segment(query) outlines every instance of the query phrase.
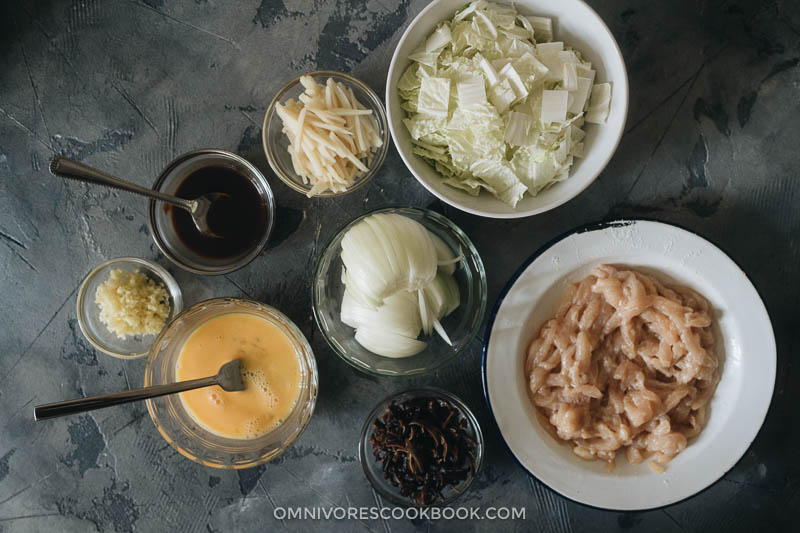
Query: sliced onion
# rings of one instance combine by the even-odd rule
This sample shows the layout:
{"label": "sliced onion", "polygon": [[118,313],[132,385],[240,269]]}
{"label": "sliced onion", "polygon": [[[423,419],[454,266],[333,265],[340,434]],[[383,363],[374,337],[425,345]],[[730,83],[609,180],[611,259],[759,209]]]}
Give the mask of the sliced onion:
{"label": "sliced onion", "polygon": [[460,293],[457,282],[453,276],[443,276],[444,284],[447,290],[447,299],[448,303],[443,316],[447,316],[460,306]]}
{"label": "sliced onion", "polygon": [[438,319],[433,321],[433,326],[435,330],[442,338],[448,345],[452,346],[452,342],[441,324]]}
{"label": "sliced onion", "polygon": [[399,290],[418,290],[429,284],[437,272],[437,254],[430,232],[418,222],[397,214],[375,214],[350,228],[343,238],[341,258],[348,272],[348,287],[358,293],[353,295],[360,301],[368,302],[374,307],[378,307],[383,300]]}
{"label": "sliced onion", "polygon": [[375,328],[361,327],[356,330],[355,336],[355,340],[365,348],[370,351],[379,355],[387,357],[398,358],[408,357],[416,354],[425,349],[426,343],[415,339],[402,336]]}
{"label": "sliced onion", "polygon": [[433,317],[431,314],[426,301],[424,293],[424,290],[417,291],[420,315],[423,332],[427,335],[431,334],[432,329]]}
{"label": "sliced onion", "polygon": [[356,329],[355,338],[363,347],[377,354],[389,357],[405,357],[419,353],[427,344],[417,340],[421,329],[428,336],[435,330],[447,344],[451,342],[439,320],[451,312],[461,303],[458,287],[452,275],[462,255],[456,256],[444,241],[415,220],[399,214],[380,213],[372,215],[350,228],[343,238],[341,258],[344,264],[342,275],[345,290],[341,304],[341,321]]}
{"label": "sliced onion", "polygon": [[350,272],[344,268],[344,283],[352,298],[362,305],[371,309],[375,309],[380,306],[382,302],[374,299],[370,299],[359,287],[355,281],[351,279]]}
{"label": "sliced onion", "polygon": [[419,316],[416,312],[416,302],[412,293],[402,291],[387,299],[384,304],[377,312],[377,323],[389,331],[395,333],[412,338],[418,337],[421,329],[421,321]]}
{"label": "sliced onion", "polygon": [[403,250],[395,246],[395,240],[392,236],[391,228],[387,224],[381,216],[377,215],[376,216],[368,217],[363,221],[372,228],[385,253],[392,270],[393,276],[399,280],[404,279],[407,275],[407,259],[403,255]]}
{"label": "sliced onion", "polygon": [[402,240],[408,260],[408,274],[406,290],[413,291],[421,289],[431,281],[436,273],[436,253],[428,230],[418,222],[400,215],[393,215],[393,219],[397,226],[398,236]]}
{"label": "sliced onion", "polygon": [[395,290],[396,281],[389,262],[376,236],[368,224],[359,223],[350,229],[342,239],[342,260],[345,266],[350,283],[347,284],[362,294],[365,300],[377,307],[381,302]]}
{"label": "sliced onion", "polygon": [[342,299],[341,318],[342,322],[356,329],[364,327],[383,330],[415,339],[420,334],[421,324],[417,308],[417,299],[410,293],[402,291],[386,299],[385,303],[377,309],[371,309],[361,305],[351,296],[350,291],[346,290]]}
{"label": "sliced onion", "polygon": [[360,324],[360,316],[359,311],[364,308],[353,296],[351,290],[345,290],[341,303],[340,316],[342,322],[350,327],[357,328]]}
{"label": "sliced onion", "polygon": [[455,265],[464,257],[459,249],[459,256],[454,256],[449,246],[438,236],[432,233],[431,236],[437,255],[437,263],[440,270],[451,275],[455,272]]}

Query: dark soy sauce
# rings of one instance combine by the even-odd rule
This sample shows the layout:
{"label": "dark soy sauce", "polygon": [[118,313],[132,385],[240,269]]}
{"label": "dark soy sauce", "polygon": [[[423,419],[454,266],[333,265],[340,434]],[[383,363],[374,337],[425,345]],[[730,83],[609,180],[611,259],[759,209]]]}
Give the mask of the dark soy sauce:
{"label": "dark soy sauce", "polygon": [[190,214],[182,209],[170,208],[173,224],[180,240],[189,248],[201,255],[209,257],[222,258],[237,256],[247,252],[258,243],[267,227],[268,207],[262,199],[256,186],[250,179],[230,168],[219,166],[211,166],[196,170],[186,177],[175,192],[179,198],[194,199],[204,194],[212,192],[226,193],[230,196],[213,202],[206,219],[211,230],[223,238],[211,237],[201,234],[196,227]]}

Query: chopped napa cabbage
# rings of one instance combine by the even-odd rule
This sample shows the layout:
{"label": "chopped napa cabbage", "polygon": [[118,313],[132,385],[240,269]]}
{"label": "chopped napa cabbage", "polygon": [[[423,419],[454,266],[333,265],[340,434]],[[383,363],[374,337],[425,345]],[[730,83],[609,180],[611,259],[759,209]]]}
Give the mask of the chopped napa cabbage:
{"label": "chopped napa cabbage", "polygon": [[437,154],[446,155],[446,150],[444,146],[438,145],[421,140],[414,140],[413,143],[418,146],[424,149]]}
{"label": "chopped napa cabbage", "polygon": [[581,112],[585,107],[587,99],[592,88],[592,79],[581,77],[580,76],[576,78],[577,88],[571,95],[573,97],[572,102],[569,106],[568,112],[577,114]]}
{"label": "chopped napa cabbage", "polygon": [[438,132],[442,130],[446,123],[446,119],[439,117],[432,116],[421,114],[416,114],[411,117],[404,119],[404,123],[413,139],[418,140],[430,134]]}
{"label": "chopped napa cabbage", "polygon": [[503,67],[501,71],[498,73],[501,78],[509,81],[509,83],[513,90],[517,98],[525,98],[528,94],[528,90],[525,84],[519,74],[515,69],[513,65],[509,63]]}
{"label": "chopped napa cabbage", "polygon": [[468,178],[464,179],[452,177],[447,177],[442,182],[454,188],[459,189],[473,196],[478,196],[482,189],[494,195],[495,191],[489,186],[480,180],[473,178]]}
{"label": "chopped napa cabbage", "polygon": [[[481,12],[478,16],[482,15],[488,18],[500,33],[515,33],[518,28],[516,24],[517,13],[515,9],[509,6],[504,6],[497,4],[492,4],[492,8]],[[523,38],[527,37],[526,34]]]}
{"label": "chopped napa cabbage", "polygon": [[517,21],[519,22],[526,33],[526,39],[531,39],[529,40],[535,41],[534,35],[535,31],[533,26],[530,20],[526,17],[518,14],[517,17]]}
{"label": "chopped napa cabbage", "polygon": [[550,70],[531,53],[526,53],[521,56],[512,60],[512,64],[523,80],[529,90],[534,87],[543,84]]}
{"label": "chopped napa cabbage", "polygon": [[521,41],[529,37],[529,32],[522,27],[516,26],[506,29],[500,29],[501,33],[515,41]]}
{"label": "chopped napa cabbage", "polygon": [[449,109],[451,80],[448,78],[437,78],[431,77],[422,79],[417,106],[419,113],[425,114],[437,117],[447,117]]}
{"label": "chopped napa cabbage", "polygon": [[[457,84],[475,78],[482,78],[481,70],[477,67],[471,59],[458,57],[442,61],[442,68],[438,69],[438,76],[448,78]],[[451,96],[455,96],[453,93]]]}
{"label": "chopped napa cabbage", "polygon": [[563,63],[563,73],[562,77],[564,89],[568,91],[573,91],[577,90],[578,86],[577,81],[577,74],[576,67],[575,63]]}
{"label": "chopped napa cabbage", "polygon": [[517,94],[508,79],[504,79],[500,82],[489,89],[489,99],[499,113],[504,113],[517,98]]}
{"label": "chopped napa cabbage", "polygon": [[411,96],[412,100],[403,100],[400,107],[408,113],[413,115],[418,112],[417,106],[418,92],[419,91],[415,91]]}
{"label": "chopped napa cabbage", "polygon": [[483,0],[471,2],[469,5],[459,12],[457,12],[452,22],[455,23],[460,22],[473,13],[478,9],[485,9],[489,3]]}
{"label": "chopped napa cabbage", "polygon": [[416,62],[431,68],[435,70],[440,51],[430,52],[426,51],[424,48],[419,48],[413,52],[409,57],[409,59]]}
{"label": "chopped napa cabbage", "polygon": [[439,161],[446,164],[449,160],[449,157],[444,148],[430,144],[420,140],[412,141],[414,145],[412,149],[413,153],[421,156],[429,160]]}
{"label": "chopped napa cabbage", "polygon": [[486,80],[490,87],[494,86],[500,81],[499,76],[496,70],[492,64],[484,57],[480,54],[476,54],[474,58],[478,66],[481,70],[486,79]]}
{"label": "chopped napa cabbage", "polygon": [[593,83],[596,73],[590,66],[588,67],[582,64],[578,64],[575,68],[576,68],[576,72],[579,77],[589,78]]}
{"label": "chopped napa cabbage", "polygon": [[546,42],[537,44],[536,48],[537,52],[537,55],[544,56],[548,56],[552,55],[558,58],[558,52],[562,52],[564,49],[564,42]]}
{"label": "chopped napa cabbage", "polygon": [[484,81],[482,77],[471,77],[473,78],[457,83],[458,105],[468,107],[468,106],[484,104],[487,100]]}
{"label": "chopped napa cabbage", "polygon": [[552,41],[553,37],[552,23],[552,19],[544,17],[533,16],[525,17],[530,23],[533,29],[534,37],[538,42],[545,42]]}
{"label": "chopped napa cabbage", "polygon": [[417,74],[418,66],[416,64],[409,68],[408,68],[401,77],[398,82],[397,88],[401,95],[404,93],[409,93],[420,88],[421,84],[421,81]]}
{"label": "chopped napa cabbage", "polygon": [[518,38],[506,43],[506,45],[502,50],[505,55],[512,58],[521,56],[525,54],[535,54],[535,46],[529,42]]}
{"label": "chopped napa cabbage", "polygon": [[574,126],[570,124],[569,129],[571,136],[571,143],[580,143],[585,137],[585,132],[579,127]]}
{"label": "chopped napa cabbage", "polygon": [[491,35],[496,38],[498,36],[498,32],[496,27],[489,17],[485,14],[483,10],[475,10],[475,18],[473,19],[475,22],[480,21],[485,25]]}
{"label": "chopped napa cabbage", "polygon": [[515,153],[511,161],[511,167],[531,193],[537,193],[544,189],[555,181],[559,181],[568,175],[568,159],[562,163],[558,163],[555,153],[551,153],[537,146],[520,147]]}
{"label": "chopped napa cabbage", "polygon": [[611,96],[611,86],[608,82],[594,85],[591,92],[591,99],[585,117],[586,122],[602,124],[606,121],[609,111]]}
{"label": "chopped napa cabbage", "polygon": [[486,183],[493,188],[497,197],[509,205],[515,205],[522,197],[527,188],[518,178],[508,162],[503,160],[491,159],[481,159],[472,164],[470,171],[472,175],[482,179]]}
{"label": "chopped napa cabbage", "polygon": [[577,56],[574,51],[570,50],[565,50],[558,53],[558,57],[562,63],[568,63],[579,64],[579,60]]}
{"label": "chopped napa cabbage", "polygon": [[545,123],[554,122],[564,122],[566,119],[568,104],[568,99],[569,93],[565,90],[543,90],[542,99],[541,121]]}
{"label": "chopped napa cabbage", "polygon": [[583,123],[606,122],[611,92],[610,84],[595,84],[596,72],[579,51],[560,41],[553,41],[553,21],[548,18],[519,14],[515,8],[483,0],[475,0],[456,13],[452,20],[440,23],[432,34],[408,58],[413,62],[396,84],[402,107],[409,114],[404,122],[413,140],[413,152],[428,161],[443,177],[444,183],[474,196],[485,190],[513,207],[526,193],[535,195],[554,183],[567,178],[574,158],[585,155]]}
{"label": "chopped napa cabbage", "polygon": [[460,107],[455,110],[444,131],[453,166],[462,171],[469,171],[472,164],[476,161],[482,159],[502,159],[505,151],[505,144],[503,140],[504,124],[502,119],[493,106],[486,104],[472,106],[468,108]]}
{"label": "chopped napa cabbage", "polygon": [[507,65],[511,64],[513,58],[507,57],[509,58],[501,58],[493,60],[490,62],[495,71],[500,71]]}
{"label": "chopped napa cabbage", "polygon": [[560,82],[563,71],[563,59],[561,55],[563,48],[563,42],[554,42],[550,43],[544,43],[537,45],[537,55],[539,59],[548,69],[548,80],[555,82]]}
{"label": "chopped napa cabbage", "polygon": [[508,122],[505,129],[504,141],[510,145],[515,146],[523,146],[531,143],[529,132],[532,126],[532,116],[521,112],[511,111],[508,116]]}
{"label": "chopped napa cabbage", "polygon": [[439,51],[452,41],[451,31],[449,25],[445,23],[440,25],[427,40],[425,46],[425,51],[430,53]]}

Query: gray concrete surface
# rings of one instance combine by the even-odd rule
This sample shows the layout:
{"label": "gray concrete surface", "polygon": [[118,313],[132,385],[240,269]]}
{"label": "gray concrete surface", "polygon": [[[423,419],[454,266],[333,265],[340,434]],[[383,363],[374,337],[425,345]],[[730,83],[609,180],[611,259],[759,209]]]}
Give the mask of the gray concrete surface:
{"label": "gray concrete surface", "polygon": [[[562,532],[600,530],[663,531],[694,530],[787,530],[800,509],[798,330],[797,324],[800,211],[797,160],[800,139],[800,4],[789,0],[681,1],[590,0],[621,43],[630,75],[631,104],[626,134],[609,167],[583,195],[550,213],[518,221],[483,220],[440,204],[411,178],[393,148],[380,175],[368,186],[339,200],[307,200],[271,177],[279,208],[277,234],[269,249],[243,270],[221,277],[198,277],[175,269],[158,253],[147,232],[144,201],[124,194],[55,180],[46,171],[49,158],[59,152],[148,186],[171,158],[193,148],[216,147],[241,153],[269,174],[260,145],[260,125],[268,100],[291,76],[319,67],[351,71],[382,94],[390,56],[403,28],[425,4],[425,0],[245,0],[241,1],[89,0],[5,2],[0,13],[0,487],[0,531],[98,531],[367,530],[378,531],[507,529]],[[525,474],[505,449],[485,407],[480,385],[479,340],[459,364],[422,378],[404,381],[369,378],[336,359],[313,325],[308,295],[311,266],[335,228],[367,209],[387,204],[428,205],[450,217],[473,238],[487,266],[491,304],[516,267],[543,242],[577,225],[606,217],[639,215],[679,223],[718,243],[752,278],[771,314],[778,343],[779,368],[772,408],[755,443],[732,471],[702,494],[664,509],[628,514],[586,508],[562,498]],[[144,361],[122,362],[93,351],[76,327],[75,292],[83,276],[100,261],[125,254],[155,259],[174,273],[190,303],[216,295],[248,296],[283,309],[302,328],[315,349],[321,376],[319,403],[309,428],[289,454],[263,467],[239,472],[210,470],[183,458],[162,440],[140,404],[44,423],[33,423],[31,406],[46,401],[118,390],[141,383]],[[356,459],[358,428],[379,396],[418,384],[437,384],[460,395],[475,409],[487,435],[487,457],[478,482],[459,502],[465,506],[514,506],[526,508],[526,522],[369,520],[316,522],[273,520],[274,506],[371,506],[377,503]]]}

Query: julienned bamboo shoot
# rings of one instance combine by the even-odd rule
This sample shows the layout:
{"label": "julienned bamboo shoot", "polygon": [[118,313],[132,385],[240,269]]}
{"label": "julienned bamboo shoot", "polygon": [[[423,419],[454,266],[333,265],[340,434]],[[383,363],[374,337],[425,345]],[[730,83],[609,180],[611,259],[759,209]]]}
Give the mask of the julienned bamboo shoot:
{"label": "julienned bamboo shoot", "polygon": [[349,188],[359,176],[368,171],[374,152],[383,145],[372,110],[366,109],[355,97],[352,90],[329,77],[324,87],[309,76],[303,76],[300,81],[305,90],[296,100],[289,100],[284,104],[277,103],[276,110],[283,123],[283,131],[290,140],[289,151],[295,173],[312,186],[306,196],[311,197],[327,191],[342,192]]}

